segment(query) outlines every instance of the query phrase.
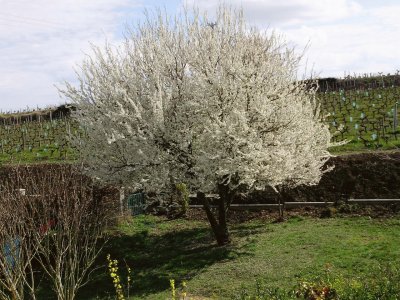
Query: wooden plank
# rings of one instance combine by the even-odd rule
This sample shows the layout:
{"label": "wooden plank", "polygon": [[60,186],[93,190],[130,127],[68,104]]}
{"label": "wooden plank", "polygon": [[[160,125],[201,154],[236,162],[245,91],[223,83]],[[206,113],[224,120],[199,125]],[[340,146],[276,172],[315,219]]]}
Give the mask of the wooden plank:
{"label": "wooden plank", "polygon": [[279,204],[232,204],[230,208],[232,210],[257,210],[274,209],[279,209]]}
{"label": "wooden plank", "polygon": [[[254,210],[275,209],[279,209],[279,204],[231,204],[230,209],[233,210]],[[335,204],[335,202],[285,202],[282,208],[292,208],[310,206],[318,207],[322,207],[331,206]],[[396,203],[400,203],[400,199],[350,199],[347,203],[362,204],[375,204]],[[190,208],[202,208],[204,205],[189,205]],[[211,208],[217,208],[217,206],[211,204]]]}
{"label": "wooden plank", "polygon": [[[256,210],[273,209],[277,209],[279,208],[279,204],[231,204],[230,209],[233,210]],[[189,205],[189,208],[203,208],[203,205]],[[213,205],[211,205],[211,208],[217,208],[217,206]]]}
{"label": "wooden plank", "polygon": [[361,204],[379,204],[396,203],[400,203],[400,199],[350,199],[349,198],[348,203]]}
{"label": "wooden plank", "polygon": [[294,207],[309,206],[313,206],[322,207],[332,205],[335,203],[333,202],[285,202],[284,205],[286,207]]}

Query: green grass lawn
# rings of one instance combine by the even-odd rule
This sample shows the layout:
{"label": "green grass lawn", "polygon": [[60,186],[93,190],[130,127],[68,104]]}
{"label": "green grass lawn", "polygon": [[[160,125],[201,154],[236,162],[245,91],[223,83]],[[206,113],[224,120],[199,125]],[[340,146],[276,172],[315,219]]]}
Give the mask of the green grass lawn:
{"label": "green grass lawn", "polygon": [[10,164],[27,163],[25,164],[46,163],[54,163],[71,162],[76,161],[77,157],[76,153],[70,148],[66,151],[60,153],[59,149],[54,146],[53,144],[48,147],[44,147],[33,149],[30,151],[26,150],[17,152],[11,156],[7,154],[0,154],[0,163]]}
{"label": "green grass lawn", "polygon": [[257,279],[262,280],[271,287],[290,289],[301,279],[324,273],[326,264],[332,265],[332,273],[339,273],[346,277],[372,276],[371,270],[383,265],[400,263],[400,217],[387,219],[372,219],[364,217],[349,217],[326,219],[318,219],[294,217],[283,223],[258,220],[230,226],[234,243],[227,247],[217,247],[211,235],[209,226],[205,221],[174,220],[170,221],[163,218],[151,216],[140,216],[127,221],[112,232],[112,237],[99,262],[99,266],[104,264],[103,268],[99,269],[93,281],[82,290],[78,299],[106,299],[113,295],[113,287],[106,269],[106,254],[109,253],[113,259],[119,260],[122,281],[125,279],[125,261],[133,270],[132,299],[167,299],[169,295],[169,279],[175,279],[178,289],[182,281],[186,281],[188,285],[188,293],[192,296],[216,299],[229,299],[243,286],[254,286]]}

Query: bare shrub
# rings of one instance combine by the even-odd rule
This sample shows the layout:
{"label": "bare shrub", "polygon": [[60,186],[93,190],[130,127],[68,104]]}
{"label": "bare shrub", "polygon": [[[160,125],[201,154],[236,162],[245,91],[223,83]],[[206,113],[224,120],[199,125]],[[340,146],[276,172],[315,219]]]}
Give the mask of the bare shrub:
{"label": "bare shrub", "polygon": [[1,205],[0,216],[0,243],[1,247],[0,260],[0,299],[24,299],[24,288],[29,290],[29,294],[32,299],[36,299],[35,294],[35,282],[32,262],[38,251],[37,245],[31,242],[31,235],[35,228],[33,220],[30,213],[29,206],[26,202],[27,198],[22,196],[10,183],[1,185],[0,194],[0,201]]}
{"label": "bare shrub", "polygon": [[[45,168],[40,168],[21,166],[10,170],[8,178],[1,185],[1,196],[0,201],[5,201],[8,206],[2,220],[2,232],[8,233],[8,239],[17,236],[24,247],[20,247],[26,258],[20,262],[24,264],[20,269],[14,268],[13,271],[18,279],[18,283],[31,288],[31,293],[35,294],[33,269],[27,269],[26,265],[34,259],[40,267],[41,271],[47,274],[58,299],[74,299],[79,288],[87,283],[93,270],[93,263],[106,241],[104,230],[110,220],[112,209],[112,201],[103,197],[98,197],[92,181],[88,177],[81,175],[80,170],[69,165],[55,166],[49,165]],[[12,210],[20,222],[12,222],[19,225],[11,226],[14,231],[8,232],[6,219],[13,215],[8,213]],[[3,264],[2,272],[7,276],[7,264]],[[16,192],[21,188],[26,189],[26,195]],[[12,287],[12,291],[18,290],[18,286]],[[13,203],[19,203],[13,210]],[[27,274],[32,274],[28,279]],[[15,299],[20,299],[18,295]]]}

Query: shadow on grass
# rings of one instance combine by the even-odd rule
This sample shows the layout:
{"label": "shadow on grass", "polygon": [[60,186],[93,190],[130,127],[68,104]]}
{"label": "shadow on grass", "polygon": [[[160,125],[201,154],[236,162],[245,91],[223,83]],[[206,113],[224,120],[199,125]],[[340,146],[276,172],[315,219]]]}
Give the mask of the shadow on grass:
{"label": "shadow on grass", "polygon": [[126,283],[126,264],[132,268],[132,291],[135,296],[157,293],[169,289],[169,279],[175,279],[178,285],[182,280],[188,280],[209,266],[217,262],[231,260],[247,253],[241,251],[239,253],[233,246],[217,247],[211,234],[209,228],[192,228],[177,230],[160,235],[154,234],[149,234],[146,229],[133,235],[120,235],[112,238],[98,261],[98,265],[104,265],[96,273],[89,285],[82,288],[78,299],[92,299],[96,297],[103,299],[113,295],[114,289],[106,267],[106,254],[110,254],[111,258],[119,261],[121,281]]}
{"label": "shadow on grass", "polygon": [[272,231],[272,229],[267,230],[265,226],[265,224],[255,223],[245,223],[247,224],[242,224],[231,226],[230,233],[236,237],[241,237],[239,238],[248,237],[254,237],[258,234],[267,232],[268,231]]}

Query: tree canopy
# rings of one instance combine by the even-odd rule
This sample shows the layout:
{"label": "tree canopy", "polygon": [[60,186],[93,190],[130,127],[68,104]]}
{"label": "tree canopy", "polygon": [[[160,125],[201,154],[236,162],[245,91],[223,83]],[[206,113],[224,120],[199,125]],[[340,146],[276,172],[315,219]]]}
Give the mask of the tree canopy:
{"label": "tree canopy", "polygon": [[221,6],[215,18],[211,19],[195,10],[173,18],[159,12],[155,18],[148,16],[147,21],[128,32],[124,45],[117,47],[108,44],[104,47],[94,47],[94,53],[83,62],[79,76],[80,85],[76,87],[68,83],[63,92],[80,110],[74,115],[86,130],[87,138],[79,141],[81,153],[95,176],[108,181],[121,181],[127,184],[161,187],[172,179],[179,181],[189,181],[205,191],[213,190],[221,176],[238,174],[241,182],[251,186],[312,184],[319,181],[322,167],[329,155],[327,148],[331,142],[327,126],[321,123],[318,105],[315,98],[315,89],[307,89],[304,83],[295,80],[300,58],[273,33],[267,34],[250,27],[245,22],[242,12]]}

